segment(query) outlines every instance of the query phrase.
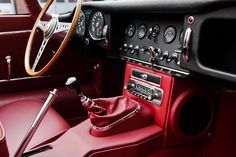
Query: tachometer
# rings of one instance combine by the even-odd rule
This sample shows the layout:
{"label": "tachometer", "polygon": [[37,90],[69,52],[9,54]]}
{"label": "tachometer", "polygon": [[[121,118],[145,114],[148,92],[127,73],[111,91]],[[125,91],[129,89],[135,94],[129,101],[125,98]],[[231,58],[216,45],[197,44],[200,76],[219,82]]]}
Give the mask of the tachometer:
{"label": "tachometer", "polygon": [[101,40],[103,36],[104,21],[103,14],[99,11],[95,11],[97,12],[93,12],[90,17],[89,28],[89,33],[92,39],[95,40]]}
{"label": "tachometer", "polygon": [[86,25],[86,19],[84,14],[82,10],[81,10],[79,19],[78,20],[77,27],[76,25],[76,30],[75,30],[78,35],[83,36],[85,35]]}

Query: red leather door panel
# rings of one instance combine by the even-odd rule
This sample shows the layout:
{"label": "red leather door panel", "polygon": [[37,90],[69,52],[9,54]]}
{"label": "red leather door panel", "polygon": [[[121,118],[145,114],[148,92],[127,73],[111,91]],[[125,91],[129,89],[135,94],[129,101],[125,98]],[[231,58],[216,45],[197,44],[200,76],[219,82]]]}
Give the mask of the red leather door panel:
{"label": "red leather door panel", "polygon": [[7,64],[5,58],[7,56],[11,56],[12,60],[12,77],[16,78],[19,77],[26,76],[26,75],[23,64],[24,53],[29,34],[34,22],[31,17],[30,15],[3,15],[1,16],[0,17],[0,64],[2,65],[0,68],[0,79],[7,79],[8,75],[7,68]]}

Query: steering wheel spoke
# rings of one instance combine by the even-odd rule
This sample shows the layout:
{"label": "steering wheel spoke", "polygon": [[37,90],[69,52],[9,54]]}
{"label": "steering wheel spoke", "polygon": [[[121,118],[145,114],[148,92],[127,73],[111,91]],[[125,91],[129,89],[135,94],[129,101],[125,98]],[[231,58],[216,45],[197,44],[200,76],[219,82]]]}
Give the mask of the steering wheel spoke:
{"label": "steering wheel spoke", "polygon": [[39,21],[38,24],[37,28],[38,28],[44,32],[45,32],[47,24],[50,22],[48,21]]}
{"label": "steering wheel spoke", "polygon": [[58,22],[58,23],[55,29],[54,34],[56,33],[65,32],[63,31],[68,31],[70,29],[71,25],[71,23],[63,22]]}
{"label": "steering wheel spoke", "polygon": [[37,55],[35,59],[34,63],[32,67],[32,71],[35,72],[35,70],[42,55],[46,47],[49,40],[49,38],[44,38],[41,45]]}

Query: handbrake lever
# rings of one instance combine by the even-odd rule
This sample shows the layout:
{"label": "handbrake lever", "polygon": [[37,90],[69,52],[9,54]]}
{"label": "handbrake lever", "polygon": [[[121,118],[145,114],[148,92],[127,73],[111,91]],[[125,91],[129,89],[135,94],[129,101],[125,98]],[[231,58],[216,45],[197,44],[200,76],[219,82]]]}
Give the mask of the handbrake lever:
{"label": "handbrake lever", "polygon": [[28,145],[31,140],[37,129],[41,123],[47,112],[51,105],[54,101],[57,95],[57,89],[52,90],[54,91],[50,91],[50,93],[47,99],[39,112],[37,116],[31,125],[31,126],[27,132],[24,138],[20,144],[14,156],[15,157],[21,157]]}

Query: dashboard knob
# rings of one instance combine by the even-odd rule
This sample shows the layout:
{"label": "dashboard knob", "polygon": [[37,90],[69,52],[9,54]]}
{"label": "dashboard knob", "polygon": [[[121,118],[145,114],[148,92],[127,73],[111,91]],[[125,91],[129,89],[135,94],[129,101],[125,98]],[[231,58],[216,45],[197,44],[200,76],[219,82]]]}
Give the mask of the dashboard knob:
{"label": "dashboard knob", "polygon": [[169,62],[170,62],[177,59],[178,58],[178,54],[175,52],[173,53],[167,57],[166,61]]}
{"label": "dashboard knob", "polygon": [[150,63],[153,64],[157,64],[158,60],[158,59],[154,57],[150,57],[149,60]]}
{"label": "dashboard knob", "polygon": [[156,26],[151,27],[148,32],[149,32],[148,36],[147,37],[148,40],[155,39],[156,39],[156,38],[160,32],[160,27],[158,25],[154,25]]}
{"label": "dashboard knob", "polygon": [[130,51],[131,54],[137,53],[138,55],[139,51],[139,46],[137,45],[134,47],[135,48]]}
{"label": "dashboard knob", "polygon": [[160,32],[160,27],[157,25],[156,24],[153,28],[152,37],[154,38],[158,37],[157,36]]}
{"label": "dashboard knob", "polygon": [[159,60],[161,60],[161,61],[165,59],[166,58],[168,58],[169,54],[169,53],[170,52],[166,51],[164,52],[159,56]]}
{"label": "dashboard knob", "polygon": [[133,52],[132,53],[133,49],[133,45],[131,43],[129,46],[128,44],[127,51],[125,52],[132,54]]}
{"label": "dashboard knob", "polygon": [[159,56],[161,53],[161,49],[159,48],[155,48],[152,46],[150,46],[146,49],[148,49],[148,53],[152,56],[154,57],[155,56]]}
{"label": "dashboard knob", "polygon": [[149,51],[149,49],[145,46],[144,46],[140,48],[140,51],[143,53],[145,53]]}
{"label": "dashboard knob", "polygon": [[125,44],[119,48],[119,52],[120,51],[124,53],[126,53],[128,50],[128,44],[127,43],[123,43]]}

